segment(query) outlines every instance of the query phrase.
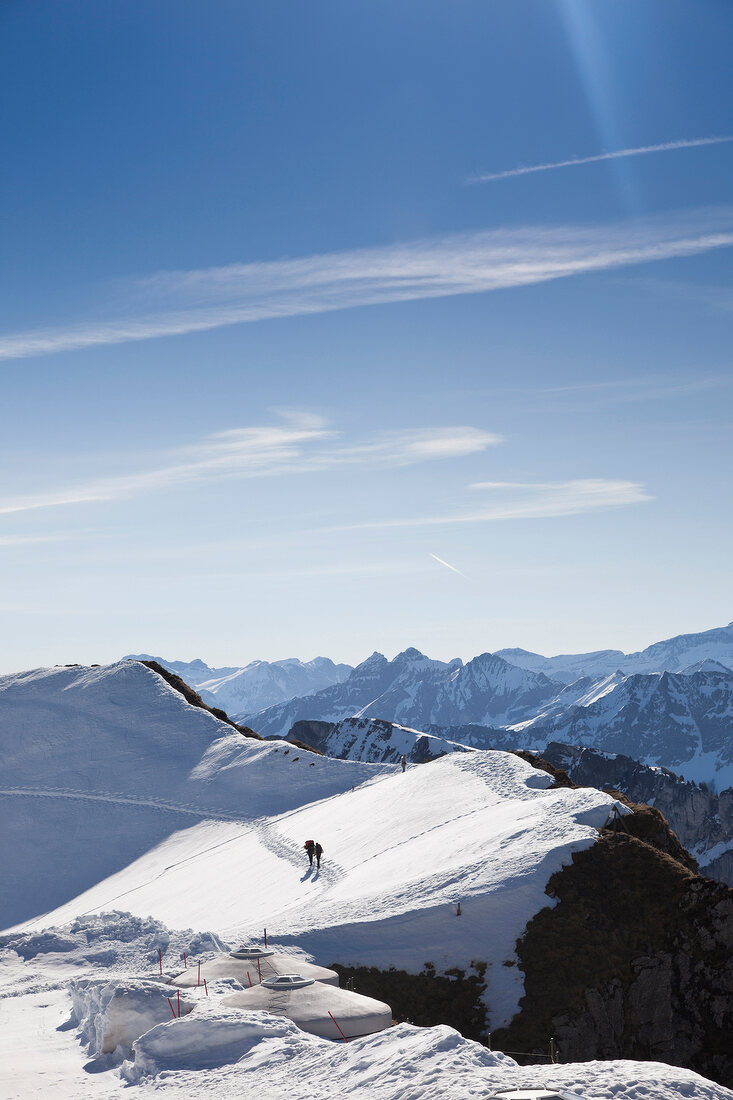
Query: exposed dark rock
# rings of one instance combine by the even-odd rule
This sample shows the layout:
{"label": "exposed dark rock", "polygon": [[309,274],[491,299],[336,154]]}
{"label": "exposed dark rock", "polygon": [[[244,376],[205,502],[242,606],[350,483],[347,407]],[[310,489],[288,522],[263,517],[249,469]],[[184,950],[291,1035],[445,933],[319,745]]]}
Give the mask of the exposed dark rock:
{"label": "exposed dark rock", "polygon": [[322,753],[326,751],[327,739],[334,727],[334,723],[311,720],[303,720],[295,723],[288,733],[286,740],[296,745],[303,741],[312,746],[313,750]]}
{"label": "exposed dark rock", "polygon": [[[664,831],[662,817],[644,807],[624,820],[632,830],[605,831],[595,845],[573,855],[572,863],[551,877],[546,890],[558,903],[537,913],[516,945],[526,984],[519,1012],[508,1028],[494,1034],[495,1045],[500,1049],[544,1050],[549,1036],[555,1036],[563,1062],[602,1058],[654,1059],[689,1067],[728,1086],[733,1085],[733,1050],[729,1041],[733,1022],[733,889],[694,874],[685,863],[631,834],[634,829],[652,836]],[[663,844],[674,850],[675,841],[667,837]]]}
{"label": "exposed dark rock", "polygon": [[341,988],[352,989],[362,995],[385,1001],[392,1007],[394,1022],[407,1022],[426,1027],[447,1023],[467,1037],[478,1041],[485,1040],[488,1029],[485,1004],[482,1000],[482,994],[486,988],[486,963],[471,962],[471,973],[455,967],[438,976],[432,963],[426,962],[420,974],[411,974],[393,967],[386,970],[370,967],[347,967],[336,963],[330,964],[339,974]]}

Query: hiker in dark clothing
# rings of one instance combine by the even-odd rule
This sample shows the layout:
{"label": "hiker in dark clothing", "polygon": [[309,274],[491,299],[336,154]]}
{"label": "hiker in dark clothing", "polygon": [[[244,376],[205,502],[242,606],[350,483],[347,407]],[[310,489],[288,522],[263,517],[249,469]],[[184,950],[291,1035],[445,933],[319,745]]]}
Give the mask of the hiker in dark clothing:
{"label": "hiker in dark clothing", "polygon": [[406,755],[402,754],[400,758],[400,763],[402,768],[402,772],[404,773],[406,769],[407,763]]}
{"label": "hiker in dark clothing", "polygon": [[313,840],[311,839],[305,842],[304,846],[303,846],[307,853],[309,858],[309,863],[312,868],[312,864],[313,866],[314,853],[316,846]]}
{"label": "hiker in dark clothing", "polygon": [[323,853],[323,849],[320,843],[317,842],[314,849],[316,858],[317,868],[320,869],[321,861],[321,857]]}

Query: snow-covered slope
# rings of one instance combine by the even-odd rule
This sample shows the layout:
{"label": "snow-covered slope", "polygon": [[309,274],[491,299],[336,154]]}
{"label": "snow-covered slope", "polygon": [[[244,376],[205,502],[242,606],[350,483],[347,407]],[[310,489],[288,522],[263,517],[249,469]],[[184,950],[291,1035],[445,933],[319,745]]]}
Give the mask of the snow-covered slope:
{"label": "snow-covered slope", "polygon": [[561,690],[562,684],[549,680],[546,676],[520,669],[491,654],[480,655],[465,665],[457,659],[448,663],[431,660],[415,649],[407,649],[390,661],[377,652],[356,668],[344,682],[305,698],[296,698],[287,703],[241,718],[264,736],[285,736],[296,721],[305,719],[335,722],[347,717],[376,717],[421,729],[433,724],[444,726],[466,722],[500,726],[532,717]]}
{"label": "snow-covered slope", "polygon": [[[0,728],[13,771],[3,799],[8,822],[21,810],[43,840],[18,853],[5,849],[17,899],[27,908],[33,883],[56,866],[67,876],[97,841],[114,871],[49,913],[22,921],[23,930],[5,939],[0,974],[12,996],[0,1000],[1,1028],[12,1049],[2,1068],[17,1078],[8,1097],[111,1097],[122,1087],[107,1026],[112,1005],[121,1045],[133,1040],[134,1012],[155,1025],[135,1042],[141,1055],[124,1072],[141,1093],[233,1096],[254,1090],[266,1098],[341,1095],[388,1098],[466,1096],[527,1080],[514,1063],[464,1040],[449,1028],[390,1028],[382,1036],[340,1047],[300,1035],[289,1023],[223,1013],[214,988],[211,1004],[183,1002],[190,1015],[160,1023],[154,982],[160,946],[168,969],[184,952],[201,954],[219,943],[258,942],[264,926],[280,949],[329,961],[420,971],[429,959],[439,971],[480,959],[487,962],[485,1001],[494,1030],[513,1017],[524,985],[514,946],[532,916],[553,903],[545,892],[548,879],[578,852],[591,849],[615,802],[595,789],[554,788],[549,775],[503,752],[455,752],[404,773],[395,767],[316,757],[287,744],[247,740],[203,711],[191,707],[152,670],[126,662],[106,669],[53,669],[7,678],[0,686]],[[549,1067],[532,1078],[590,1087],[592,1096],[652,1100],[685,1095],[700,1100],[731,1100],[726,1091],[684,1070],[620,1064],[602,1067]],[[326,852],[321,872],[309,869],[301,847],[306,836],[319,838]],[[68,1018],[68,979],[92,1013]],[[118,863],[132,831],[145,849],[129,863]],[[100,1040],[84,1075],[79,1038]],[[105,833],[105,817],[114,807],[119,816]],[[157,832],[150,822],[156,813],[164,824]],[[182,933],[189,925],[209,933]]]}
{"label": "snow-covered slope", "polygon": [[124,661],[105,667],[55,667],[0,678],[0,755],[3,761],[0,795],[3,889],[0,893],[0,925],[10,924],[54,907],[124,866],[175,831],[211,816],[228,820],[285,810],[350,787],[364,778],[366,765],[333,762],[307,754],[277,752],[277,747],[247,739],[203,709],[191,706],[155,672],[136,662]]}
{"label": "snow-covered slope", "polygon": [[648,764],[665,766],[695,781],[713,781],[719,790],[733,785],[733,672],[712,670],[678,674],[664,673],[610,678],[593,687],[566,709],[550,708],[547,714],[514,728],[520,747],[538,748],[552,740],[623,754]]}
{"label": "snow-covered slope", "polygon": [[[594,789],[552,789],[550,777],[508,753],[455,753],[406,772],[317,758],[312,772],[326,767],[340,769],[353,780],[355,767],[373,769],[372,777],[350,789],[282,814],[275,807],[279,792],[270,790],[274,812],[239,821],[205,820],[170,836],[136,861],[29,927],[68,921],[78,914],[112,908],[124,897],[124,907],[139,916],[153,915],[173,927],[207,927],[228,938],[248,940],[266,926],[281,944],[304,947],[322,960],[420,970],[427,958],[439,967],[468,966],[474,957],[495,963],[488,995],[494,1027],[506,1021],[515,1013],[522,985],[518,970],[500,964],[513,956],[515,941],[529,918],[548,902],[544,890],[548,877],[578,850],[592,844],[614,801]],[[321,873],[310,873],[301,847],[305,837],[319,838],[326,852]],[[251,782],[260,784],[259,761],[254,757]],[[456,926],[455,905],[462,901],[461,926]]]}
{"label": "snow-covered slope", "polygon": [[[110,1021],[103,1006],[114,990],[139,991],[142,982],[130,982],[131,973],[154,978],[158,946],[167,958],[187,950],[191,958],[212,948],[204,936],[173,934],[157,921],[137,921],[114,914],[85,918],[29,947],[22,939],[17,945],[22,955],[8,949],[1,965],[5,996],[0,1002],[0,1024],[3,1036],[3,1100],[110,1100],[117,1097],[169,1097],[173,1100],[238,1100],[247,1095],[272,1100],[410,1100],[469,1100],[528,1085],[569,1090],[587,1100],[733,1100],[733,1092],[691,1071],[657,1062],[605,1061],[524,1067],[444,1026],[425,1028],[401,1024],[375,1035],[338,1044],[306,1034],[285,1018],[223,1010],[217,990],[187,992],[181,1018],[158,1023],[136,1040],[132,1051],[125,1043],[143,1023],[126,1035],[116,1032],[122,1044],[111,1055],[100,1052]],[[97,1014],[83,1009],[83,988],[102,987]],[[68,984],[77,990],[72,1007]]]}
{"label": "snow-covered slope", "polygon": [[620,668],[627,675],[642,673],[678,672],[693,664],[710,658],[733,670],[733,622],[725,626],[698,633],[680,635],[651,645],[642,651],[626,654],[619,650],[606,650],[577,654],[565,654],[548,658],[522,649],[505,649],[497,651],[497,655],[518,666],[569,683],[582,676],[603,677]]}
{"label": "snow-covered slope", "polygon": [[211,668],[198,658],[191,662],[173,661],[138,653],[122,659],[139,660],[154,660],[170,671],[178,675],[198,692],[209,706],[224,709],[232,718],[259,711],[297,696],[305,696],[346,679],[352,670],[352,665],[337,664],[328,658],[319,657],[307,662],[294,658],[271,662],[256,660],[245,666]]}

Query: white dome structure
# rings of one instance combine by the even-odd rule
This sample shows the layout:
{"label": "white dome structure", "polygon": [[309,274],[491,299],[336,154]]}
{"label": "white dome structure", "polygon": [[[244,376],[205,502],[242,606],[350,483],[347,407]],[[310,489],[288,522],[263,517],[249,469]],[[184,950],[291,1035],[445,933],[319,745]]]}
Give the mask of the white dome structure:
{"label": "white dome structure", "polygon": [[390,1027],[392,1023],[392,1010],[385,1003],[317,981],[310,980],[297,973],[282,975],[224,998],[220,1003],[224,1006],[254,1011],[263,1011],[288,1018],[304,1031],[327,1039],[342,1040],[375,1033]]}
{"label": "white dome structure", "polygon": [[[297,970],[303,977],[336,986],[340,983],[337,972],[267,949],[260,950],[243,947],[233,952],[221,955],[200,965],[200,982],[206,979],[207,983],[220,979],[233,978],[245,988],[257,985],[264,980],[290,974]],[[182,988],[196,986],[199,982],[199,971],[198,962],[193,962],[186,970],[171,979],[170,984]]]}

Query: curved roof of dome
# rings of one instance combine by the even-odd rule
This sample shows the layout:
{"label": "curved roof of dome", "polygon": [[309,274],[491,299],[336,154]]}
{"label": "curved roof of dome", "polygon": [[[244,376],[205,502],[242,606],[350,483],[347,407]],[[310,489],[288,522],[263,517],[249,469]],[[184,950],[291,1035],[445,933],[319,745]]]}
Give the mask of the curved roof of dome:
{"label": "curved roof of dome", "polygon": [[392,1025],[392,1012],[389,1005],[371,998],[316,981],[312,984],[290,988],[275,988],[259,985],[223,998],[221,1004],[228,1007],[256,1011],[265,1011],[291,1019],[302,1030],[321,1037],[336,1040],[370,1034],[383,1030]]}
{"label": "curved roof of dome", "polygon": [[[244,957],[238,957],[240,952],[223,954],[201,964],[200,973],[201,981],[205,979],[209,983],[218,979],[233,978],[245,988],[259,984],[261,980],[297,973],[305,978],[335,986],[339,985],[339,977],[335,971],[306,962],[288,955],[269,951],[260,953],[255,952]],[[170,984],[183,988],[197,986],[199,979],[198,963],[194,963],[187,969],[170,979]]]}

